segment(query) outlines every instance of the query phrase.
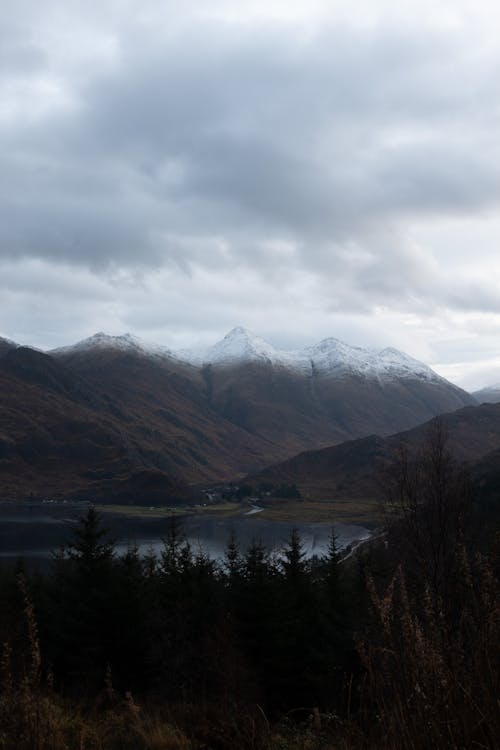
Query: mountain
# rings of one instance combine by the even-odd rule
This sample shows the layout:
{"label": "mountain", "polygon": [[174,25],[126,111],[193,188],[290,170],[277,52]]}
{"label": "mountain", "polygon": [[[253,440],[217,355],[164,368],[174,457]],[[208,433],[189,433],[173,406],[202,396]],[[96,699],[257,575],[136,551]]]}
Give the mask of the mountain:
{"label": "mountain", "polygon": [[[304,496],[321,499],[342,500],[381,499],[383,494],[381,472],[402,444],[411,448],[420,445],[424,442],[431,424],[425,423],[410,430],[401,432],[384,438],[376,435],[346,442],[323,449],[303,452],[285,461],[271,466],[246,478],[247,482],[253,485],[262,483],[283,484],[295,484]],[[474,477],[497,477],[500,487],[500,404],[483,404],[479,406],[468,407],[440,416],[447,438],[447,445],[454,456],[471,467]]]}
{"label": "mountain", "polygon": [[216,413],[208,403],[205,378],[200,370],[178,360],[164,351],[151,353],[145,345],[123,346],[122,336],[119,341],[111,341],[109,346],[96,345],[92,347],[79,345],[51,353],[54,359],[91,385],[94,392],[100,392],[110,403],[108,409],[151,460],[159,461],[167,471],[177,471],[189,482],[213,481],[221,476],[231,476],[241,472],[241,466],[249,466],[265,462],[265,452],[261,439],[243,431]]}
{"label": "mountain", "polygon": [[112,336],[100,333],[76,344],[45,353],[0,339],[0,486],[3,497],[52,494],[141,500],[149,504],[190,497],[189,486],[242,476],[307,449],[316,449],[376,432],[383,436],[420,423],[440,412],[455,409],[473,401],[471,396],[437,375],[425,365],[393,349],[362,350],[330,338],[314,346],[292,352],[281,352],[244,329],[238,328],[204,352],[173,352],[165,347],[147,344],[130,335]]}
{"label": "mountain", "polygon": [[134,353],[159,358],[175,358],[170,350],[164,347],[144,343],[138,338],[128,333],[120,336],[113,336],[100,332],[73,345],[53,349],[49,353],[54,356],[70,355],[82,352],[89,352],[99,350],[103,351],[110,350],[122,352]]}
{"label": "mountain", "polygon": [[478,403],[496,403],[500,402],[500,384],[495,384],[497,385],[488,386],[474,392],[472,394]]}
{"label": "mountain", "polygon": [[8,339],[0,337],[0,357],[4,356],[8,352],[18,347],[18,344]]}
{"label": "mountain", "polygon": [[360,376],[385,382],[407,378],[411,379],[416,378],[433,382],[446,381],[424,364],[393,348],[387,348],[380,350],[350,346],[334,338],[328,338],[315,345],[298,350],[285,351],[276,349],[264,340],[242,327],[235,327],[223,339],[205,350],[184,350],[177,353],[177,357],[197,366],[208,365],[227,367],[252,362],[280,367],[308,376],[342,377],[348,375]]}
{"label": "mountain", "polygon": [[374,432],[384,435],[404,429],[424,421],[441,412],[456,409],[476,402],[471,396],[442,378],[425,365],[394,349],[373,350],[353,347],[331,338],[305,349],[287,352],[275,349],[265,341],[242,328],[234,328],[223,340],[201,352],[177,352],[177,357],[199,368],[204,375],[209,403],[220,415],[249,432],[270,441],[269,456],[277,450],[273,446],[284,445],[287,456],[304,448],[324,446]]}
{"label": "mountain", "polygon": [[127,418],[105,393],[52,357],[24,346],[10,350],[0,358],[0,457],[1,499],[62,496],[111,499],[115,496],[135,498],[142,494],[150,499],[174,497],[180,500],[190,494],[184,482],[175,471],[165,472],[147,457],[147,440],[137,440],[136,436],[125,428]]}

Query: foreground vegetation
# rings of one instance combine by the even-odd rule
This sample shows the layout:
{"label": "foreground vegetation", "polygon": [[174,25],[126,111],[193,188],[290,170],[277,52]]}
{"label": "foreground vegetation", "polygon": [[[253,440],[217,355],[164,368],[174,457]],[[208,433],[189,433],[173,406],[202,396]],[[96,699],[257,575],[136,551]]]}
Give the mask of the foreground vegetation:
{"label": "foreground vegetation", "polygon": [[500,734],[500,651],[499,543],[491,534],[477,534],[468,482],[447,453],[438,429],[417,456],[409,457],[403,449],[386,484],[392,511],[385,536],[341,565],[333,539],[323,560],[305,561],[298,533],[293,533],[281,556],[272,558],[257,540],[244,552],[233,538],[228,541],[225,560],[219,565],[188,545],[175,521],[171,522],[160,559],[139,556],[135,548],[119,559],[93,508],[79,523],[71,545],[55,554],[50,575],[28,575],[21,566],[0,570],[0,636],[2,644],[0,711],[0,749],[53,750],[210,750],[327,750],[374,750],[496,748]]}

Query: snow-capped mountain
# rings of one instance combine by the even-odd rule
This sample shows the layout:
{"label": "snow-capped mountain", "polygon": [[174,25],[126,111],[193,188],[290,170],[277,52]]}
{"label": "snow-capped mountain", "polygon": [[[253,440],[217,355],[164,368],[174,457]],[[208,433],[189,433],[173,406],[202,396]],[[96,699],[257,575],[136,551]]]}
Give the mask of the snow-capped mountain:
{"label": "snow-capped mountain", "polygon": [[386,348],[379,350],[350,346],[334,338],[329,338],[305,350],[310,358],[312,369],[316,374],[331,375],[355,374],[382,380],[390,380],[404,378],[415,378],[427,380],[441,380],[441,378],[425,364],[394,348]]}
{"label": "snow-capped mountain", "polygon": [[[99,333],[78,343],[46,353],[0,340],[0,414],[7,415],[0,438],[0,470],[4,470],[4,494],[34,493],[72,492],[97,497],[164,498],[179,490],[177,479],[194,484],[242,475],[298,453],[373,434],[390,435],[423,422],[434,416],[476,403],[470,395],[434,373],[427,366],[394,349],[373,350],[353,347],[331,338],[301,350],[281,351],[243,328],[237,328],[203,352],[173,352],[165,347],[148,344],[129,334],[115,336]],[[36,461],[36,472],[27,469],[29,462]]]}
{"label": "snow-capped mountain", "polygon": [[285,351],[277,349],[260,337],[242,327],[235,327],[222,340],[207,349],[199,351],[184,350],[177,352],[177,357],[197,366],[207,364],[226,366],[248,362],[260,362],[290,369],[304,375],[334,376],[357,375],[382,381],[404,378],[414,378],[429,380],[444,380],[425,364],[394,348],[387,348],[380,350],[350,346],[334,338],[328,338],[315,345],[298,350]]}
{"label": "snow-capped mountain", "polygon": [[253,362],[284,368],[306,377],[318,376],[329,377],[359,376],[377,381],[381,383],[401,379],[414,379],[439,382],[447,382],[425,364],[394,348],[375,349],[351,346],[333,337],[325,339],[317,344],[297,350],[282,350],[274,347],[262,338],[243,327],[235,327],[216,343],[204,349],[180,350],[176,352],[164,346],[148,343],[128,333],[116,337],[100,332],[73,345],[57,348],[48,353],[56,356],[95,350],[115,350],[162,358],[176,359],[196,367],[201,367],[208,364],[224,367]]}
{"label": "snow-capped mountain", "polygon": [[173,357],[174,356],[170,350],[165,347],[158,345],[147,343],[129,333],[117,336],[113,336],[102,332],[99,332],[72,345],[57,348],[50,351],[49,354],[54,355],[68,354],[96,350],[109,350],[109,349],[140,354],[148,356]]}
{"label": "snow-capped mountain", "polygon": [[10,350],[16,349],[19,345],[15,342],[7,338],[0,337],[0,355]]}
{"label": "snow-capped mountain", "polygon": [[215,344],[205,349],[181,350],[177,352],[178,358],[198,366],[206,364],[225,365],[248,362],[259,362],[288,367],[292,369],[309,368],[307,355],[302,357],[300,352],[289,352],[276,349],[262,338],[242,327],[235,327],[221,340]]}

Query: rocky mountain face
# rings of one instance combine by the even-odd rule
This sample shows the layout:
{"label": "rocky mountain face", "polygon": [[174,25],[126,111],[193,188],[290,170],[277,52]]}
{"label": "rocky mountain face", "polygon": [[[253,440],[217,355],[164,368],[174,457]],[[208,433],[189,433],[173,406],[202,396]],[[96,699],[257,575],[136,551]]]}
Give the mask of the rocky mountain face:
{"label": "rocky mountain face", "polygon": [[243,475],[307,449],[319,448],[376,432],[385,435],[418,424],[440,412],[452,410],[473,402],[472,397],[442,378],[425,365],[395,350],[362,350],[330,338],[313,347],[293,352],[278,351],[262,340],[239,327],[205,352],[173,352],[163,347],[150,346],[129,335],[113,337],[100,333],[76,345],[44,353],[0,339],[0,485],[2,497],[65,495],[157,502],[190,497],[189,484],[209,482]]}

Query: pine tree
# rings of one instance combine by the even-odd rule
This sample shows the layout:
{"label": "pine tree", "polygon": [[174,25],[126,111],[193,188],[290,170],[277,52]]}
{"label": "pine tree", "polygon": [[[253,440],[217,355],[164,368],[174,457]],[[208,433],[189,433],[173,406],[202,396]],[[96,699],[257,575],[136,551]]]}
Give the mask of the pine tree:
{"label": "pine tree", "polygon": [[340,555],[338,551],[337,540],[333,526],[330,535],[326,554],[323,559],[324,573],[324,578],[326,593],[329,601],[333,602],[336,598],[338,594],[339,584],[339,569]]}
{"label": "pine tree", "polygon": [[227,573],[229,586],[233,587],[240,581],[243,574],[243,561],[239,545],[233,530],[232,530],[226,547],[224,559],[224,569]]}
{"label": "pine tree", "polygon": [[94,687],[102,685],[107,666],[113,659],[115,638],[114,633],[114,601],[116,592],[113,574],[114,543],[109,537],[109,533],[101,524],[100,518],[95,509],[91,506],[72,531],[73,539],[54,556],[55,575],[52,581],[51,594],[53,602],[50,639],[52,644],[55,670],[66,674],[70,681]]}
{"label": "pine tree", "polygon": [[293,528],[288,541],[283,550],[283,559],[282,564],[286,579],[298,586],[300,580],[303,579],[307,571],[308,567],[302,541],[297,528]]}
{"label": "pine tree", "polygon": [[109,537],[109,531],[101,525],[101,519],[94,506],[90,506],[86,515],[81,517],[73,531],[73,540],[64,547],[64,555],[74,562],[81,574],[94,575],[101,568],[108,567],[114,555],[114,542]]}

